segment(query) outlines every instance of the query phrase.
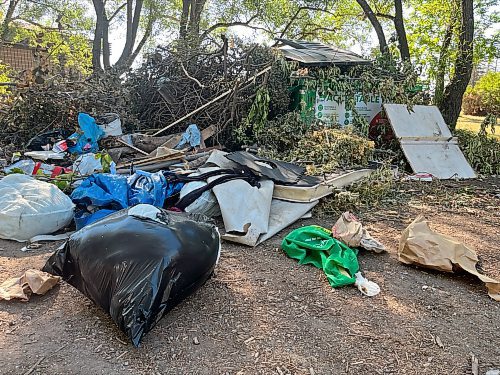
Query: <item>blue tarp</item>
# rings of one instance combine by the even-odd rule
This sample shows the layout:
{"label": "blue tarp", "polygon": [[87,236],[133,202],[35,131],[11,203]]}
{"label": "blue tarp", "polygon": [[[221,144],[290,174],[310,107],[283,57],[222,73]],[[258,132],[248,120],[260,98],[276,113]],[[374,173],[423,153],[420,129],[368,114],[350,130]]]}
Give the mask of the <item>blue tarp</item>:
{"label": "blue tarp", "polygon": [[145,204],[150,204],[158,207],[162,207],[166,198],[167,189],[167,182],[164,176],[161,172],[154,173],[150,173],[142,171],[137,171],[127,179],[129,190],[128,195],[129,203],[129,207],[140,203]]}
{"label": "blue tarp", "polygon": [[89,115],[85,113],[79,113],[78,118],[78,123],[81,131],[73,134],[68,138],[71,139],[76,140],[76,145],[72,146],[68,148],[69,152],[79,154],[83,154],[89,152],[93,152],[95,153],[99,151],[99,146],[97,142],[105,135],[104,131],[100,128],[97,125],[94,118]]}
{"label": "blue tarp", "polygon": [[175,146],[175,149],[180,149],[184,147],[189,144],[192,148],[200,146],[201,142],[201,133],[196,124],[190,124],[184,133],[183,133],[181,141]]}
{"label": "blue tarp", "polygon": [[86,179],[75,189],[71,195],[71,198],[76,205],[86,207],[91,205],[99,207],[105,207],[120,210],[129,206],[128,199],[128,193],[129,189],[126,176],[121,175],[103,174],[93,174]]}
{"label": "blue tarp", "polygon": [[[75,216],[75,221],[77,224],[77,229],[96,221],[114,212],[140,203],[153,205],[159,207],[163,207],[166,199],[171,196],[179,192],[184,184],[180,182],[170,182],[165,178],[164,173],[170,176],[170,172],[161,172],[151,173],[143,171],[139,171],[128,177],[121,175],[103,174],[93,174],[83,181],[71,194],[71,198],[76,205],[80,209]],[[92,213],[87,209],[90,205],[101,209],[99,211]]]}

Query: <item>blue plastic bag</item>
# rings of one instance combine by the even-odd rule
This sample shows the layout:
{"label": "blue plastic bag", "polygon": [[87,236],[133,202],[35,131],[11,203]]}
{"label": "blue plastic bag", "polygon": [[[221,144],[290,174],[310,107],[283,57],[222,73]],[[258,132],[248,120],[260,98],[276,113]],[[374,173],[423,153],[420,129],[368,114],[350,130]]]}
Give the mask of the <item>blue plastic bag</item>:
{"label": "blue plastic bag", "polygon": [[167,197],[167,182],[164,176],[161,172],[151,173],[143,171],[138,171],[129,177],[128,176],[129,195],[128,193],[129,207],[140,203],[153,205],[157,207],[162,207]]}
{"label": "blue plastic bag", "polygon": [[118,211],[115,210],[106,209],[102,209],[94,213],[90,213],[85,210],[81,210],[76,213],[74,217],[75,222],[76,226],[76,230],[79,230],[85,226],[93,223],[103,218]]}
{"label": "blue plastic bag", "polygon": [[76,141],[75,145],[68,148],[69,152],[79,154],[83,154],[89,152],[94,152],[94,153],[99,151],[99,146],[97,142],[105,135],[104,131],[100,128],[97,125],[94,118],[89,115],[85,113],[79,113],[78,117],[78,121],[81,132],[77,132],[71,135],[68,139],[72,139]]}
{"label": "blue plastic bag", "polygon": [[120,210],[129,206],[128,197],[129,188],[127,182],[127,177],[122,175],[100,174],[93,174],[86,179],[75,189],[71,195],[71,198],[76,205],[86,207],[90,205],[100,207],[105,207]]}
{"label": "blue plastic bag", "polygon": [[188,144],[192,147],[191,148],[197,147],[201,145],[201,133],[196,124],[190,124],[185,132],[183,133],[181,141],[175,146],[175,149],[180,149],[184,147]]}
{"label": "blue plastic bag", "polygon": [[[162,172],[151,173],[143,171],[138,171],[127,178],[125,175],[99,174],[93,174],[86,179],[75,189],[71,195],[71,199],[82,211],[78,212],[75,218],[77,230],[106,216],[118,210],[140,204],[149,204],[159,207],[163,207],[166,199],[180,190],[184,184],[179,182],[168,182]],[[101,208],[102,210],[92,213],[87,210],[88,206]]]}

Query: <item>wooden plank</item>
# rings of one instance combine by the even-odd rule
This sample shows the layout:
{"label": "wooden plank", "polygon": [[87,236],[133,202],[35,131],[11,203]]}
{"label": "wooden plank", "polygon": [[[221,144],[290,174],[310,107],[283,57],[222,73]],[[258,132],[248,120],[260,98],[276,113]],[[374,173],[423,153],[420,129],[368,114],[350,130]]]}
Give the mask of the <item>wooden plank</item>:
{"label": "wooden plank", "polygon": [[439,179],[464,178],[462,179],[476,178],[476,174],[465,158],[457,143],[457,139],[453,137],[437,107],[418,105],[413,107],[413,113],[409,112],[406,105],[396,104],[384,104],[384,108],[392,128],[400,143],[405,156],[415,173],[429,173]]}
{"label": "wooden plank", "polygon": [[391,125],[397,138],[414,137],[434,137],[451,138],[452,135],[439,110],[436,106],[416,105],[412,107],[413,112],[409,112],[407,106],[403,104],[384,104],[384,109]]}

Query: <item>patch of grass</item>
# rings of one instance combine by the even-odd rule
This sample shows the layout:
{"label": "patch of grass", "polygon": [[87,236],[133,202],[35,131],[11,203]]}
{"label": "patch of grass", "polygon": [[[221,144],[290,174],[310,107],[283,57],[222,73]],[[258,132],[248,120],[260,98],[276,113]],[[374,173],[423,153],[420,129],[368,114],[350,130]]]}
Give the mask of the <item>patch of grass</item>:
{"label": "patch of grass", "polygon": [[[473,132],[477,134],[479,131],[482,123],[485,117],[483,116],[477,116],[467,115],[461,114],[457,122],[457,129],[462,130],[468,130]],[[491,134],[489,127],[487,130],[488,134],[490,134],[494,137],[500,140],[500,134]]]}

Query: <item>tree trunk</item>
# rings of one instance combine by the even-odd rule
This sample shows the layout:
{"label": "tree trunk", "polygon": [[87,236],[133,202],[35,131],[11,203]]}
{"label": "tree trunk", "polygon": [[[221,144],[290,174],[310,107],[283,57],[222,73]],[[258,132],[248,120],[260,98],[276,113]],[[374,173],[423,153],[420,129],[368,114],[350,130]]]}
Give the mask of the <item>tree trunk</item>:
{"label": "tree trunk", "polygon": [[192,37],[195,38],[199,38],[200,33],[200,29],[201,17],[206,1],[207,0],[194,0],[194,8],[192,4],[192,6],[191,10],[192,10],[189,22],[189,29]]}
{"label": "tree trunk", "polygon": [[2,41],[9,41],[13,38],[10,34],[10,24],[12,20],[15,10],[20,0],[10,0],[8,8],[1,26],[2,27],[1,34]]}
{"label": "tree trunk", "polygon": [[92,66],[94,72],[98,72],[103,70],[101,64],[101,57],[102,45],[104,26],[104,21],[103,17],[104,11],[104,4],[102,0],[93,0],[93,3],[96,14],[96,23],[93,42],[92,47]]}
{"label": "tree trunk", "polygon": [[183,0],[183,4],[181,16],[180,20],[180,24],[179,35],[181,40],[185,40],[187,36],[187,26],[189,17],[191,2],[191,0]]}
{"label": "tree trunk", "polygon": [[403,15],[402,0],[394,0],[395,11],[394,24],[398,39],[398,41],[401,58],[404,61],[410,61],[410,53],[408,45],[407,37],[405,28]]}
{"label": "tree trunk", "polygon": [[443,100],[440,109],[445,121],[452,130],[455,129],[457,120],[460,114],[463,96],[470,80],[473,64],[473,47],[474,25],[473,0],[461,0],[461,22],[459,40],[459,49],[455,64],[455,69],[454,74],[450,82],[444,90]]}
{"label": "tree trunk", "polygon": [[108,71],[111,67],[110,58],[111,50],[110,52],[109,35],[109,21],[106,16],[105,14],[104,17],[103,21],[102,42],[103,61],[104,69]]}
{"label": "tree trunk", "polygon": [[434,104],[439,107],[441,107],[443,98],[444,90],[446,69],[448,58],[448,51],[452,40],[455,21],[452,17],[446,30],[442,45],[441,45],[437,71],[436,76],[434,98]]}
{"label": "tree trunk", "polygon": [[[136,0],[135,9],[131,9],[133,2],[129,0],[127,6],[127,36],[124,48],[120,57],[115,65],[116,69],[121,69],[128,68],[130,59],[133,53],[140,21],[143,5],[143,0]],[[133,11],[133,15],[131,18],[130,16]]]}
{"label": "tree trunk", "polygon": [[373,27],[377,35],[379,42],[379,47],[382,54],[388,53],[388,47],[383,29],[379,21],[370,6],[366,0],[356,0],[362,9],[365,15],[369,20]]}

